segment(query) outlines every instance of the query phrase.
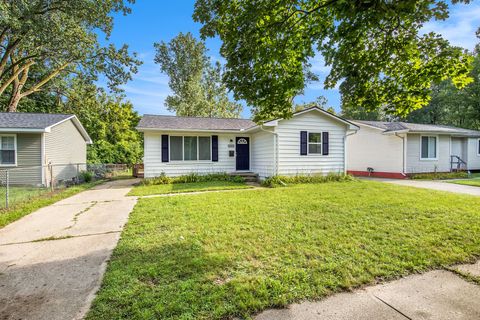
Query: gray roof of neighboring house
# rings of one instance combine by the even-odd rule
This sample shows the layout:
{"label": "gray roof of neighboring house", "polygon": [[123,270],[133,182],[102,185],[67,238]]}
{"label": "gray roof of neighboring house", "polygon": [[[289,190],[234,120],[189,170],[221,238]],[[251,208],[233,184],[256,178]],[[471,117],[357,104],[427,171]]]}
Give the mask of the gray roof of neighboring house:
{"label": "gray roof of neighboring house", "polygon": [[25,129],[45,129],[60,122],[69,118],[73,117],[73,115],[63,114],[56,114],[34,113],[30,113],[10,112],[8,113],[0,113],[0,128]]}
{"label": "gray roof of neighboring house", "polygon": [[454,135],[471,136],[473,137],[480,136],[480,131],[478,131],[449,126],[440,125],[422,124],[402,122],[394,122],[372,121],[354,120],[354,122],[378,128],[384,130],[384,132],[406,131],[410,132],[423,133],[421,132],[429,133],[450,134]]}
{"label": "gray roof of neighboring house", "polygon": [[62,122],[70,119],[83,137],[87,143],[93,143],[87,132],[76,116],[72,114],[58,114],[36,113],[32,113],[10,112],[11,113],[0,112],[0,132],[24,132],[39,133],[48,132],[50,127],[54,126]]}
{"label": "gray roof of neighboring house", "polygon": [[152,129],[181,130],[225,130],[238,131],[252,127],[256,125],[254,122],[248,119],[224,118],[184,117],[161,115],[152,115],[146,114],[141,119],[137,127],[139,129]]}

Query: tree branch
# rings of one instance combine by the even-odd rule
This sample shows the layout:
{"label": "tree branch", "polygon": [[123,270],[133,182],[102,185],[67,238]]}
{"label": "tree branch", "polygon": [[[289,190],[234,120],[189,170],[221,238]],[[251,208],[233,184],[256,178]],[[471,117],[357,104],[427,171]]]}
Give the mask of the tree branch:
{"label": "tree branch", "polygon": [[44,78],[39,82],[33,86],[28,90],[21,94],[20,97],[22,98],[31,94],[37,91],[44,85],[48,82],[55,77],[70,64],[67,62],[60,66],[60,67]]}
{"label": "tree branch", "polygon": [[34,63],[32,60],[25,65],[17,69],[8,80],[5,81],[3,85],[0,86],[0,97],[6,89],[11,83],[17,79],[18,79],[19,74],[30,67],[30,66],[34,64]]}

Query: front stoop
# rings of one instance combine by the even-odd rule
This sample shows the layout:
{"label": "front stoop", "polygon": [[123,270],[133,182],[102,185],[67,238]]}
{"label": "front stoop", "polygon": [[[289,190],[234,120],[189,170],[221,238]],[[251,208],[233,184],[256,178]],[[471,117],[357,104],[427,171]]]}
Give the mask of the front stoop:
{"label": "front stoop", "polygon": [[244,178],[245,182],[250,183],[258,183],[259,179],[259,175],[253,172],[245,172],[241,171],[239,172],[234,172],[230,173],[230,175],[235,176],[239,176],[243,178]]}

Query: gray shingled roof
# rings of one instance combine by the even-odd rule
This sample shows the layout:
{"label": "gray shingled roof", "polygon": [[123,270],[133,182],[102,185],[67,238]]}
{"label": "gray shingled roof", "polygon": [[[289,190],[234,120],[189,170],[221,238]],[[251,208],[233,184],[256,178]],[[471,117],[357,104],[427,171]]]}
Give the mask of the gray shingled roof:
{"label": "gray shingled roof", "polygon": [[139,129],[152,129],[185,130],[228,130],[237,131],[255,126],[256,124],[252,121],[248,119],[220,118],[185,117],[170,116],[162,115],[152,115],[146,114],[141,119],[137,127]]}
{"label": "gray shingled roof", "polygon": [[25,129],[45,129],[61,121],[72,117],[72,115],[62,114],[54,114],[32,113],[0,113],[0,128]]}
{"label": "gray shingled roof", "polygon": [[390,132],[406,130],[410,132],[416,132],[420,133],[425,132],[441,133],[468,136],[480,136],[480,131],[478,131],[449,126],[440,125],[422,124],[402,122],[392,122],[372,121],[354,120],[354,122],[371,126],[381,129],[385,130],[385,132]]}

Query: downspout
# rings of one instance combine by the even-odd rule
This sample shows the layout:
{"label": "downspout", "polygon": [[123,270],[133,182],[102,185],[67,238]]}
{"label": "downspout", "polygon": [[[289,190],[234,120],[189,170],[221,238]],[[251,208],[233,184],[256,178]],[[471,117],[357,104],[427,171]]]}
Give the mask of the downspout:
{"label": "downspout", "polygon": [[396,136],[401,139],[402,139],[402,172],[405,176],[406,174],[406,147],[405,143],[406,133],[404,137],[400,136],[397,132],[395,132],[395,136]]}
{"label": "downspout", "polygon": [[278,173],[278,133],[274,132],[275,131],[270,131],[263,128],[263,125],[260,125],[259,127],[262,131],[273,134],[274,136],[274,159],[273,174],[275,177]]}
{"label": "downspout", "polygon": [[355,131],[351,131],[349,135],[348,132],[344,137],[344,173],[346,174],[348,170],[347,169],[347,158],[348,154],[347,141],[347,137],[357,134],[358,130],[353,130]]}

